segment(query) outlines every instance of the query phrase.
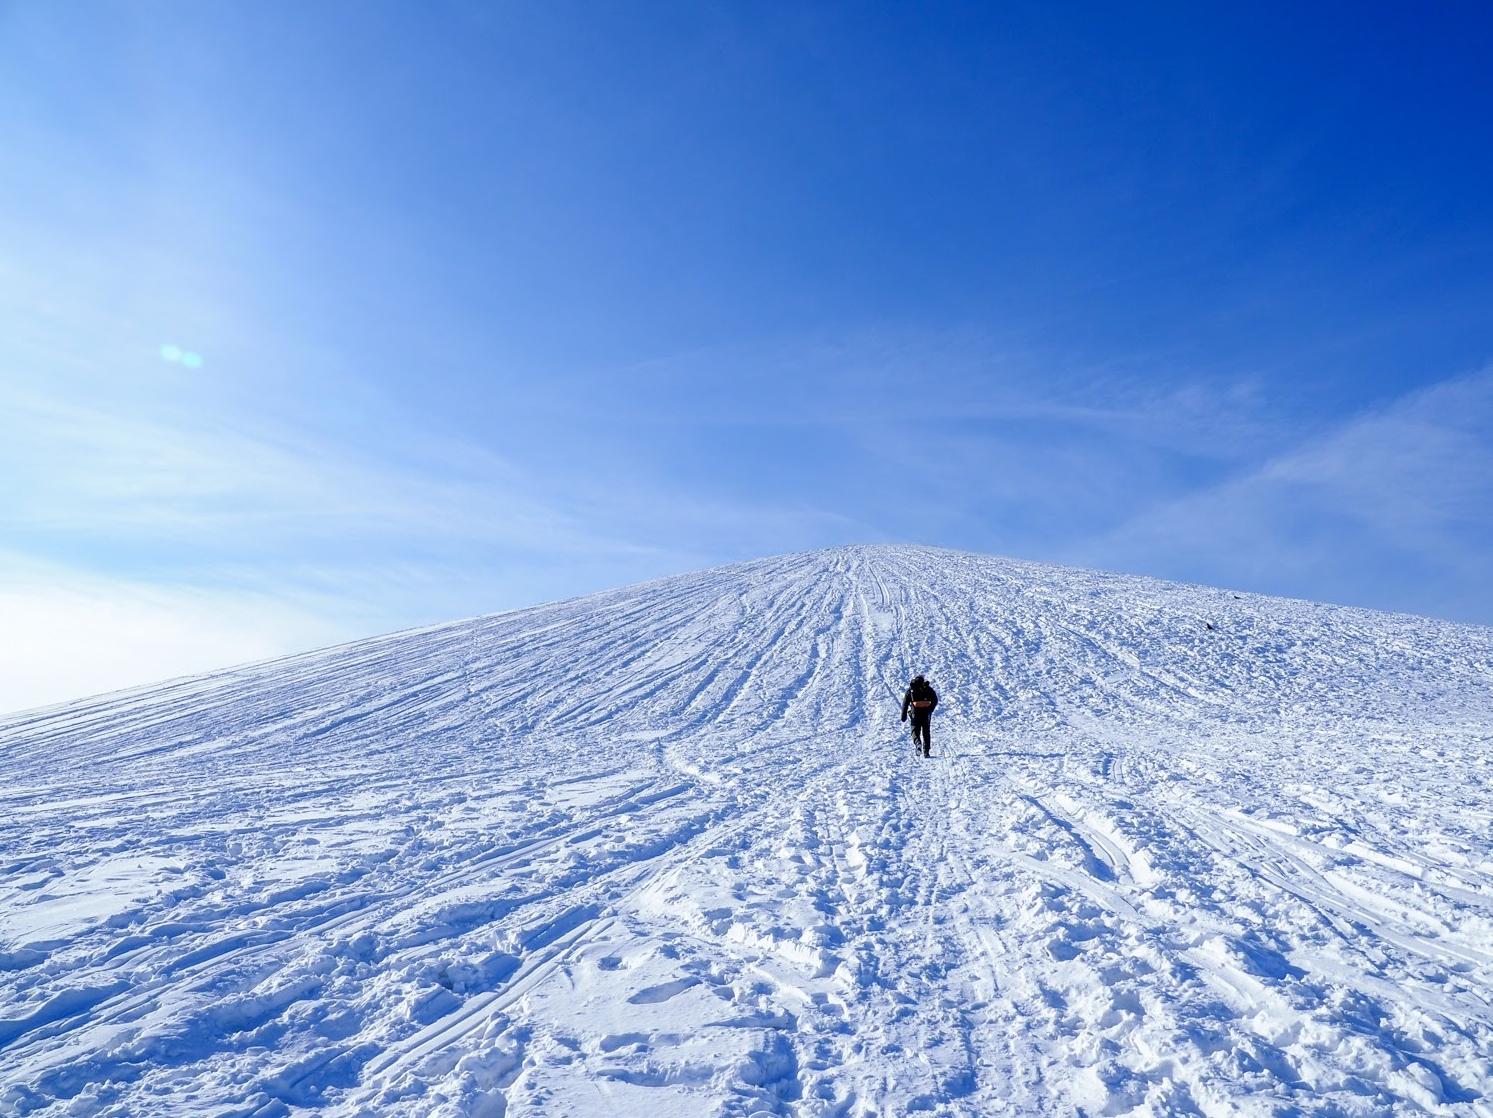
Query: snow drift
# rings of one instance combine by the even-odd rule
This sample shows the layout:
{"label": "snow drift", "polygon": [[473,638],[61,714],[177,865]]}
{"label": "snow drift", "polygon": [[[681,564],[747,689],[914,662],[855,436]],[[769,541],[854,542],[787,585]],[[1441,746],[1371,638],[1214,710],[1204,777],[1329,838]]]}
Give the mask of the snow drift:
{"label": "snow drift", "polygon": [[[0,719],[0,1114],[481,1115],[1493,1114],[1493,630],[923,549],[850,548],[764,560]],[[918,669],[940,689],[932,759],[915,758],[897,720],[901,686]]]}

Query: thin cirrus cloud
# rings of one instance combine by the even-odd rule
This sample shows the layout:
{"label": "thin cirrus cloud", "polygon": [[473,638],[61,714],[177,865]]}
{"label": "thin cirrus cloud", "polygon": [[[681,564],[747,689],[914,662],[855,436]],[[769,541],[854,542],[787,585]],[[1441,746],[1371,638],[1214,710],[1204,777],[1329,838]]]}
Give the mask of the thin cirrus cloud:
{"label": "thin cirrus cloud", "polygon": [[8,549],[0,557],[0,616],[4,617],[8,649],[0,660],[0,710],[19,709],[234,663],[262,659],[369,634],[516,607],[717,561],[724,545],[749,554],[778,533],[822,540],[855,528],[804,503],[784,508],[677,493],[669,497],[616,471],[555,480],[505,460],[481,446],[382,419],[377,457],[323,429],[201,406],[99,400],[80,383],[48,389],[39,378],[0,390],[0,471],[10,482],[0,496],[0,525]]}
{"label": "thin cirrus cloud", "polygon": [[1343,602],[1434,613],[1493,624],[1493,600],[1485,579],[1493,543],[1486,512],[1493,507],[1493,370],[1485,370],[1408,393],[1388,405],[1366,411],[1257,464],[1236,477],[1154,506],[1078,549],[1077,561],[1158,573]]}
{"label": "thin cirrus cloud", "polygon": [[543,532],[549,546],[580,549],[606,545],[603,537],[581,529],[572,517],[538,497],[534,481],[488,453],[466,448],[405,446],[403,465],[341,445],[312,430],[208,414],[140,414],[33,391],[11,393],[4,402],[8,440],[0,457],[9,475],[20,480],[6,501],[5,518],[13,529],[74,527],[131,534],[160,533],[184,538],[205,549],[236,547],[245,541],[214,533],[237,531],[264,541],[272,536],[304,538],[392,535],[413,540],[458,537],[515,543]]}
{"label": "thin cirrus cloud", "polygon": [[[812,502],[717,501],[702,492],[658,490],[655,483],[585,462],[566,478],[547,478],[535,469],[506,461],[486,447],[430,432],[384,424],[377,456],[309,427],[202,414],[133,414],[47,395],[13,393],[0,405],[9,437],[0,459],[8,474],[21,480],[0,510],[12,529],[42,528],[137,536],[165,534],[199,549],[237,555],[241,546],[283,543],[357,545],[375,540],[397,556],[401,542],[418,555],[471,545],[541,554],[548,558],[645,555],[685,558],[711,555],[723,534],[746,541],[778,529],[845,528],[848,518],[816,509]],[[700,547],[667,549],[649,542],[691,524]]]}
{"label": "thin cirrus cloud", "polygon": [[[402,448],[402,459],[376,459],[312,430],[195,409],[180,410],[99,402],[77,382],[50,391],[35,381],[0,392],[0,527],[7,549],[0,557],[0,617],[4,618],[6,652],[0,662],[0,709],[19,709],[227,664],[270,657],[392,628],[476,611],[465,604],[477,599],[499,609],[548,592],[543,562],[569,555],[623,561],[630,545],[583,526],[529,478],[484,451],[428,445]],[[471,561],[473,552],[501,553],[509,565],[483,571]]]}

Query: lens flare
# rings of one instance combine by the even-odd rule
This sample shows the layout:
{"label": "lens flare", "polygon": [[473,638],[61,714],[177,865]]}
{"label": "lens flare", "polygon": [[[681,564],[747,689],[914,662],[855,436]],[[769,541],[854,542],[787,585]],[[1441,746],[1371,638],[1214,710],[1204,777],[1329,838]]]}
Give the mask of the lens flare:
{"label": "lens flare", "polygon": [[166,343],[160,346],[159,352],[162,359],[170,363],[182,364],[189,368],[196,369],[203,367],[204,360],[201,354],[170,343]]}

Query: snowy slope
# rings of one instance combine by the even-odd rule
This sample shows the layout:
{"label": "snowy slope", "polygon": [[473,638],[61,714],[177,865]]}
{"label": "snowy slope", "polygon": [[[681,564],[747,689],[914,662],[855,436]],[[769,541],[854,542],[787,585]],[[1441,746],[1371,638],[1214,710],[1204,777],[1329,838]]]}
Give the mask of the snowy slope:
{"label": "snowy slope", "polygon": [[[510,1115],[1155,1114],[1493,1114],[1493,630],[923,549],[854,548],[759,561],[0,720],[0,1114]],[[942,694],[931,760],[913,758],[895,704],[910,669],[926,670]]]}

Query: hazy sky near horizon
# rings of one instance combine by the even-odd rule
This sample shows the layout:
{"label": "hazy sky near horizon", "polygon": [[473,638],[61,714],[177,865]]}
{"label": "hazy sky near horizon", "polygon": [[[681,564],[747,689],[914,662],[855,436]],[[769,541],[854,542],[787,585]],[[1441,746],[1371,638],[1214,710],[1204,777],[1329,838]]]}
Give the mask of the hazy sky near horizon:
{"label": "hazy sky near horizon", "polygon": [[0,4],[0,602],[0,710],[771,553],[856,542],[918,542],[1493,624],[1493,16],[1484,5],[880,4],[84,3]]}

